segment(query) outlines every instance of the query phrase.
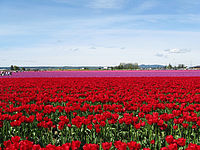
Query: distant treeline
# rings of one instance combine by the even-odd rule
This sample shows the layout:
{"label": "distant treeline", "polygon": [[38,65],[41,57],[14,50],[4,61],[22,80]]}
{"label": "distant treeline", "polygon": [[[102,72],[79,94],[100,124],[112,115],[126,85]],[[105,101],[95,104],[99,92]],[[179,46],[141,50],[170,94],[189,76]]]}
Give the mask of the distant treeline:
{"label": "distant treeline", "polygon": [[[98,66],[64,66],[60,67],[56,66],[41,66],[25,67],[21,67],[14,65],[9,66],[11,67],[0,67],[0,70],[4,70],[19,71],[43,71],[60,70],[96,70],[150,70],[154,69],[161,70],[174,70],[183,69],[187,69],[189,68],[183,64],[180,64],[176,66],[172,66],[171,64],[165,66],[163,65],[146,65],[144,64],[140,65],[137,63],[120,63],[119,65],[115,66],[106,67]],[[200,66],[198,67],[190,67],[189,69],[195,69],[200,68]]]}
{"label": "distant treeline", "polygon": [[140,69],[140,68],[138,64],[139,63],[121,63],[117,66],[113,68],[116,69]]}
{"label": "distant treeline", "polygon": [[188,67],[183,64],[179,64],[178,66],[173,66],[170,64],[166,66],[162,65],[138,65],[138,63],[120,63],[119,65],[114,67],[114,69],[128,69],[135,70],[142,69],[140,70],[149,69],[166,69],[170,70],[170,69],[172,70],[185,69]]}

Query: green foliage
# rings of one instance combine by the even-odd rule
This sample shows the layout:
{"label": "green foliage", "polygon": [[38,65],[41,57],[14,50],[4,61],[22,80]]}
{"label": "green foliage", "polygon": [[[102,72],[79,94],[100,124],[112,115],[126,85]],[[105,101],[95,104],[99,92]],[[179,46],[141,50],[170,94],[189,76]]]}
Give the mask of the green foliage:
{"label": "green foliage", "polygon": [[11,64],[10,70],[14,70],[14,66],[12,65]]}
{"label": "green foliage", "polygon": [[115,69],[139,69],[139,67],[138,63],[120,63],[119,66],[116,66]]}
{"label": "green foliage", "polygon": [[15,65],[15,66],[12,68],[16,71],[21,69],[19,67]]}

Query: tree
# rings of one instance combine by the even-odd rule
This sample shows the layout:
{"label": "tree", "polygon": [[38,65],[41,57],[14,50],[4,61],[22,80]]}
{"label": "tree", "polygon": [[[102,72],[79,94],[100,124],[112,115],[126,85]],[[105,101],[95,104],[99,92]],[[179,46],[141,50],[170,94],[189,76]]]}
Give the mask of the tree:
{"label": "tree", "polygon": [[139,69],[139,67],[138,63],[134,63],[133,65],[133,69]]}
{"label": "tree", "polygon": [[12,66],[11,64],[10,70],[14,70],[13,64]]}
{"label": "tree", "polygon": [[124,65],[124,69],[133,69],[133,64],[132,63],[128,63]]}
{"label": "tree", "polygon": [[23,67],[20,69],[23,71],[25,71],[25,68]]}
{"label": "tree", "polygon": [[124,69],[125,63],[120,63],[120,66],[119,64],[118,69]]}
{"label": "tree", "polygon": [[119,65],[114,68],[118,69],[139,69],[139,67],[138,63],[120,63]]}
{"label": "tree", "polygon": [[173,68],[171,64],[170,63],[167,67],[167,69],[172,69]]}
{"label": "tree", "polygon": [[15,66],[13,67],[15,71],[19,70],[20,68],[17,66]]}
{"label": "tree", "polygon": [[179,63],[178,68],[181,69],[185,68],[185,65],[184,64],[180,64]]}

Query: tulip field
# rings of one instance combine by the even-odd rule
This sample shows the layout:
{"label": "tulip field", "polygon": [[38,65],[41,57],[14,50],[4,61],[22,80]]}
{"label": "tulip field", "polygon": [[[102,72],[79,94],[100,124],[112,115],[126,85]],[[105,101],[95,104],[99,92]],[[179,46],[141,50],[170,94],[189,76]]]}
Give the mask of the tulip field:
{"label": "tulip field", "polygon": [[8,77],[15,78],[31,78],[46,77],[50,78],[59,77],[195,77],[200,76],[200,70],[112,70],[114,71],[110,70],[92,71],[83,70],[81,71],[32,71],[18,72],[14,72],[13,71],[12,76],[5,76],[1,77],[0,75],[0,78],[10,78]]}
{"label": "tulip field", "polygon": [[36,77],[0,78],[0,149],[11,150],[55,150],[131,150],[200,150],[200,77],[194,77],[75,77]]}

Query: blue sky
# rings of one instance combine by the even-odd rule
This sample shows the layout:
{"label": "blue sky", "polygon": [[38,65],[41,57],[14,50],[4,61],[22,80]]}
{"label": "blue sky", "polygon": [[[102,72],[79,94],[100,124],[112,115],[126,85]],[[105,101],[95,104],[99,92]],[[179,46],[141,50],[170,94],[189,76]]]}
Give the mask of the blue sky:
{"label": "blue sky", "polygon": [[199,42],[200,36],[200,1],[196,0],[27,0],[0,0],[0,66],[10,66],[11,64],[22,66],[62,66],[71,65],[75,66],[80,65],[101,65],[106,66],[113,65],[117,65],[121,62],[129,62],[143,64],[161,64],[166,65],[170,63],[175,66],[182,63],[188,65],[200,65],[199,57],[200,55],[200,46]]}

